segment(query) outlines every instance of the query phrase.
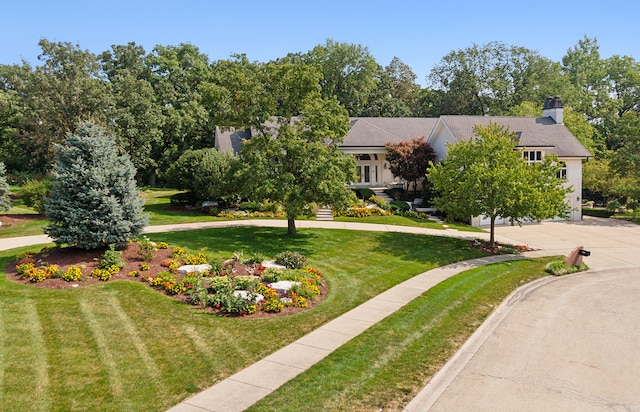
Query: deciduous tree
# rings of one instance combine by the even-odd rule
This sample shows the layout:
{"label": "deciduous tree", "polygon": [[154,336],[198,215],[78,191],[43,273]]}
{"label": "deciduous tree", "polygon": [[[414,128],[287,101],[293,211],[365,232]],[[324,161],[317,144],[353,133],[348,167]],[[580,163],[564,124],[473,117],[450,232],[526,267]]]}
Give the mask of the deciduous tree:
{"label": "deciduous tree", "polygon": [[431,162],[436,161],[436,156],[434,150],[425,140],[424,136],[417,137],[409,141],[405,141],[395,144],[388,143],[385,147],[387,151],[386,159],[389,163],[390,170],[395,176],[401,177],[406,183],[408,191],[413,183],[414,192],[417,188],[418,182],[425,177],[425,174]]}
{"label": "deciduous tree", "polygon": [[492,247],[495,242],[495,221],[498,216],[508,218],[515,222],[521,222],[525,219],[540,220],[557,216],[566,216],[567,212],[565,197],[568,190],[557,175],[559,168],[555,155],[546,155],[543,162],[529,165],[524,162],[520,150],[515,150],[516,136],[509,129],[495,123],[491,123],[487,126],[474,126],[475,137],[467,141],[460,141],[448,146],[447,159],[429,169],[427,176],[437,194],[433,201],[434,206],[453,218],[467,219],[471,216],[485,215],[491,219],[490,243]]}

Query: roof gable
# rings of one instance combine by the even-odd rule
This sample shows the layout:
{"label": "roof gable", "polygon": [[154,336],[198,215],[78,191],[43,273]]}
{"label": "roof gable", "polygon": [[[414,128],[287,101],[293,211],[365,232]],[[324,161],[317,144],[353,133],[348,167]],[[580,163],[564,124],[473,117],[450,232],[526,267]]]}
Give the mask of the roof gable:
{"label": "roof gable", "polygon": [[558,124],[549,117],[518,117],[496,116],[467,116],[445,115],[440,118],[453,135],[457,141],[463,140],[467,142],[474,134],[473,129],[475,125],[487,126],[490,122],[506,126],[519,137],[518,147],[548,147],[560,157],[591,157],[591,155],[571,132],[562,124]]}

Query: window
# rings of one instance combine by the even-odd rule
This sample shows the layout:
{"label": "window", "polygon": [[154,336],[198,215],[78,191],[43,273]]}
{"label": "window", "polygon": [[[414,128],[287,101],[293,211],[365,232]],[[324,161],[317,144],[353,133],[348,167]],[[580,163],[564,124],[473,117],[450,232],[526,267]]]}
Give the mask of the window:
{"label": "window", "polygon": [[523,153],[523,158],[527,164],[532,164],[542,162],[542,151],[538,150],[524,150]]}
{"label": "window", "polygon": [[559,162],[560,167],[561,167],[559,171],[558,172],[558,178],[567,180],[567,167],[565,162]]}

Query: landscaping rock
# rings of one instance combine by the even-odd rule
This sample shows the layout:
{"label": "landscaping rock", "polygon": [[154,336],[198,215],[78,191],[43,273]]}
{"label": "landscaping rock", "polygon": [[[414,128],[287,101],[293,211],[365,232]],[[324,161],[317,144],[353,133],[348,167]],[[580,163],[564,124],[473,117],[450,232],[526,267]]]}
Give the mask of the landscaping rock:
{"label": "landscaping rock", "polygon": [[260,264],[266,268],[282,269],[286,269],[286,267],[282,265],[277,264],[273,261],[265,261]]}
{"label": "landscaping rock", "polygon": [[238,290],[233,292],[234,297],[235,296],[239,296],[246,300],[251,300],[256,303],[258,303],[264,300],[264,296],[260,294],[255,293],[251,294],[250,292],[243,290]]}
{"label": "landscaping rock", "polygon": [[212,269],[212,266],[208,264],[201,264],[199,265],[185,265],[178,268],[178,273],[182,274],[195,273],[200,273],[208,271]]}
{"label": "landscaping rock", "polygon": [[271,282],[268,286],[274,289],[280,294],[287,294],[291,288],[295,285],[300,285],[301,283],[302,282],[298,282],[286,280],[276,282],[272,283]]}

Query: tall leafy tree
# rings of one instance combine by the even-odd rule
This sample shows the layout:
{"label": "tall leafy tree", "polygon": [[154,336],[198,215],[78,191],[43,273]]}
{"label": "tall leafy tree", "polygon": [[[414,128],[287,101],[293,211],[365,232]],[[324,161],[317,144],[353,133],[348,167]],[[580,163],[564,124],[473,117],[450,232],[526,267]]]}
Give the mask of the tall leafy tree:
{"label": "tall leafy tree", "polygon": [[150,70],[145,64],[145,50],[133,42],[126,45],[113,45],[110,51],[106,51],[100,55],[103,70],[108,80],[109,89],[113,102],[109,107],[107,113],[111,127],[117,137],[117,143],[130,157],[139,174],[138,180],[142,180],[142,175],[146,176],[158,166],[158,159],[153,158],[153,149],[162,145],[162,109],[156,100],[156,96],[150,80]]}
{"label": "tall leafy tree", "polygon": [[325,44],[316,46],[304,56],[304,60],[317,68],[322,75],[321,85],[323,97],[329,99],[334,97],[347,109],[350,116],[358,116],[366,107],[368,99],[377,86],[376,76],[380,68],[368,48],[355,44],[342,43],[331,40],[327,40]]}
{"label": "tall leafy tree", "polygon": [[45,201],[45,211],[50,223],[45,229],[58,245],[65,244],[84,249],[96,249],[112,244],[119,246],[126,245],[127,240],[140,234],[147,222],[147,216],[142,214],[143,201],[135,185],[135,169],[128,156],[118,154],[114,138],[106,134],[105,128],[86,122],[79,125],[76,132],[69,135],[63,144],[56,144],[56,158],[53,170],[53,179],[49,188],[49,194]]}
{"label": "tall leafy tree", "polygon": [[467,141],[461,141],[448,146],[448,152],[446,160],[429,169],[427,177],[437,195],[433,200],[434,206],[453,218],[467,219],[471,216],[485,215],[490,218],[490,243],[492,247],[495,243],[495,221],[498,216],[507,217],[518,223],[526,219],[540,220],[557,216],[566,216],[567,212],[565,197],[568,190],[557,176],[559,168],[556,158],[551,155],[545,156],[544,162],[528,166],[522,159],[521,152],[515,149],[516,135],[507,128],[495,123],[491,123],[487,126],[474,126],[475,137]]}
{"label": "tall leafy tree", "polygon": [[426,142],[424,136],[421,137],[417,137],[409,141],[405,141],[395,144],[390,143],[385,146],[387,152],[386,158],[389,163],[390,170],[396,176],[400,177],[407,182],[407,190],[409,190],[412,183],[415,191],[420,180],[424,179],[427,170],[430,164],[436,160],[435,150]]}
{"label": "tall leafy tree", "polygon": [[177,46],[156,46],[150,54],[146,56],[145,63],[151,71],[150,81],[153,88],[157,103],[161,111],[161,124],[162,138],[152,146],[151,157],[153,163],[149,171],[149,183],[155,185],[158,168],[164,170],[186,150],[213,146],[214,130],[209,118],[209,113],[202,103],[201,85],[209,80],[211,75],[208,57],[200,52],[198,48],[190,44],[181,44]]}
{"label": "tall leafy tree", "polygon": [[240,180],[246,183],[246,193],[260,199],[269,199],[282,202],[286,210],[288,222],[288,234],[296,234],[295,218],[302,214],[309,203],[328,204],[340,208],[348,205],[352,197],[346,186],[352,180],[355,169],[355,160],[342,152],[337,147],[347,133],[349,126],[347,111],[339,105],[335,99],[328,100],[315,96],[309,96],[304,102],[299,117],[291,122],[281,117],[276,127],[270,132],[256,135],[246,142],[240,153],[240,159],[246,166],[239,174]]}
{"label": "tall leafy tree", "polygon": [[560,73],[560,66],[541,56],[536,52],[523,47],[511,46],[498,42],[491,42],[484,45],[474,45],[465,49],[454,51],[445,56],[431,71],[429,77],[432,89],[444,91],[443,107],[439,110],[445,114],[494,115],[502,115],[511,107],[525,101],[543,101],[546,96],[562,94],[566,84]]}

